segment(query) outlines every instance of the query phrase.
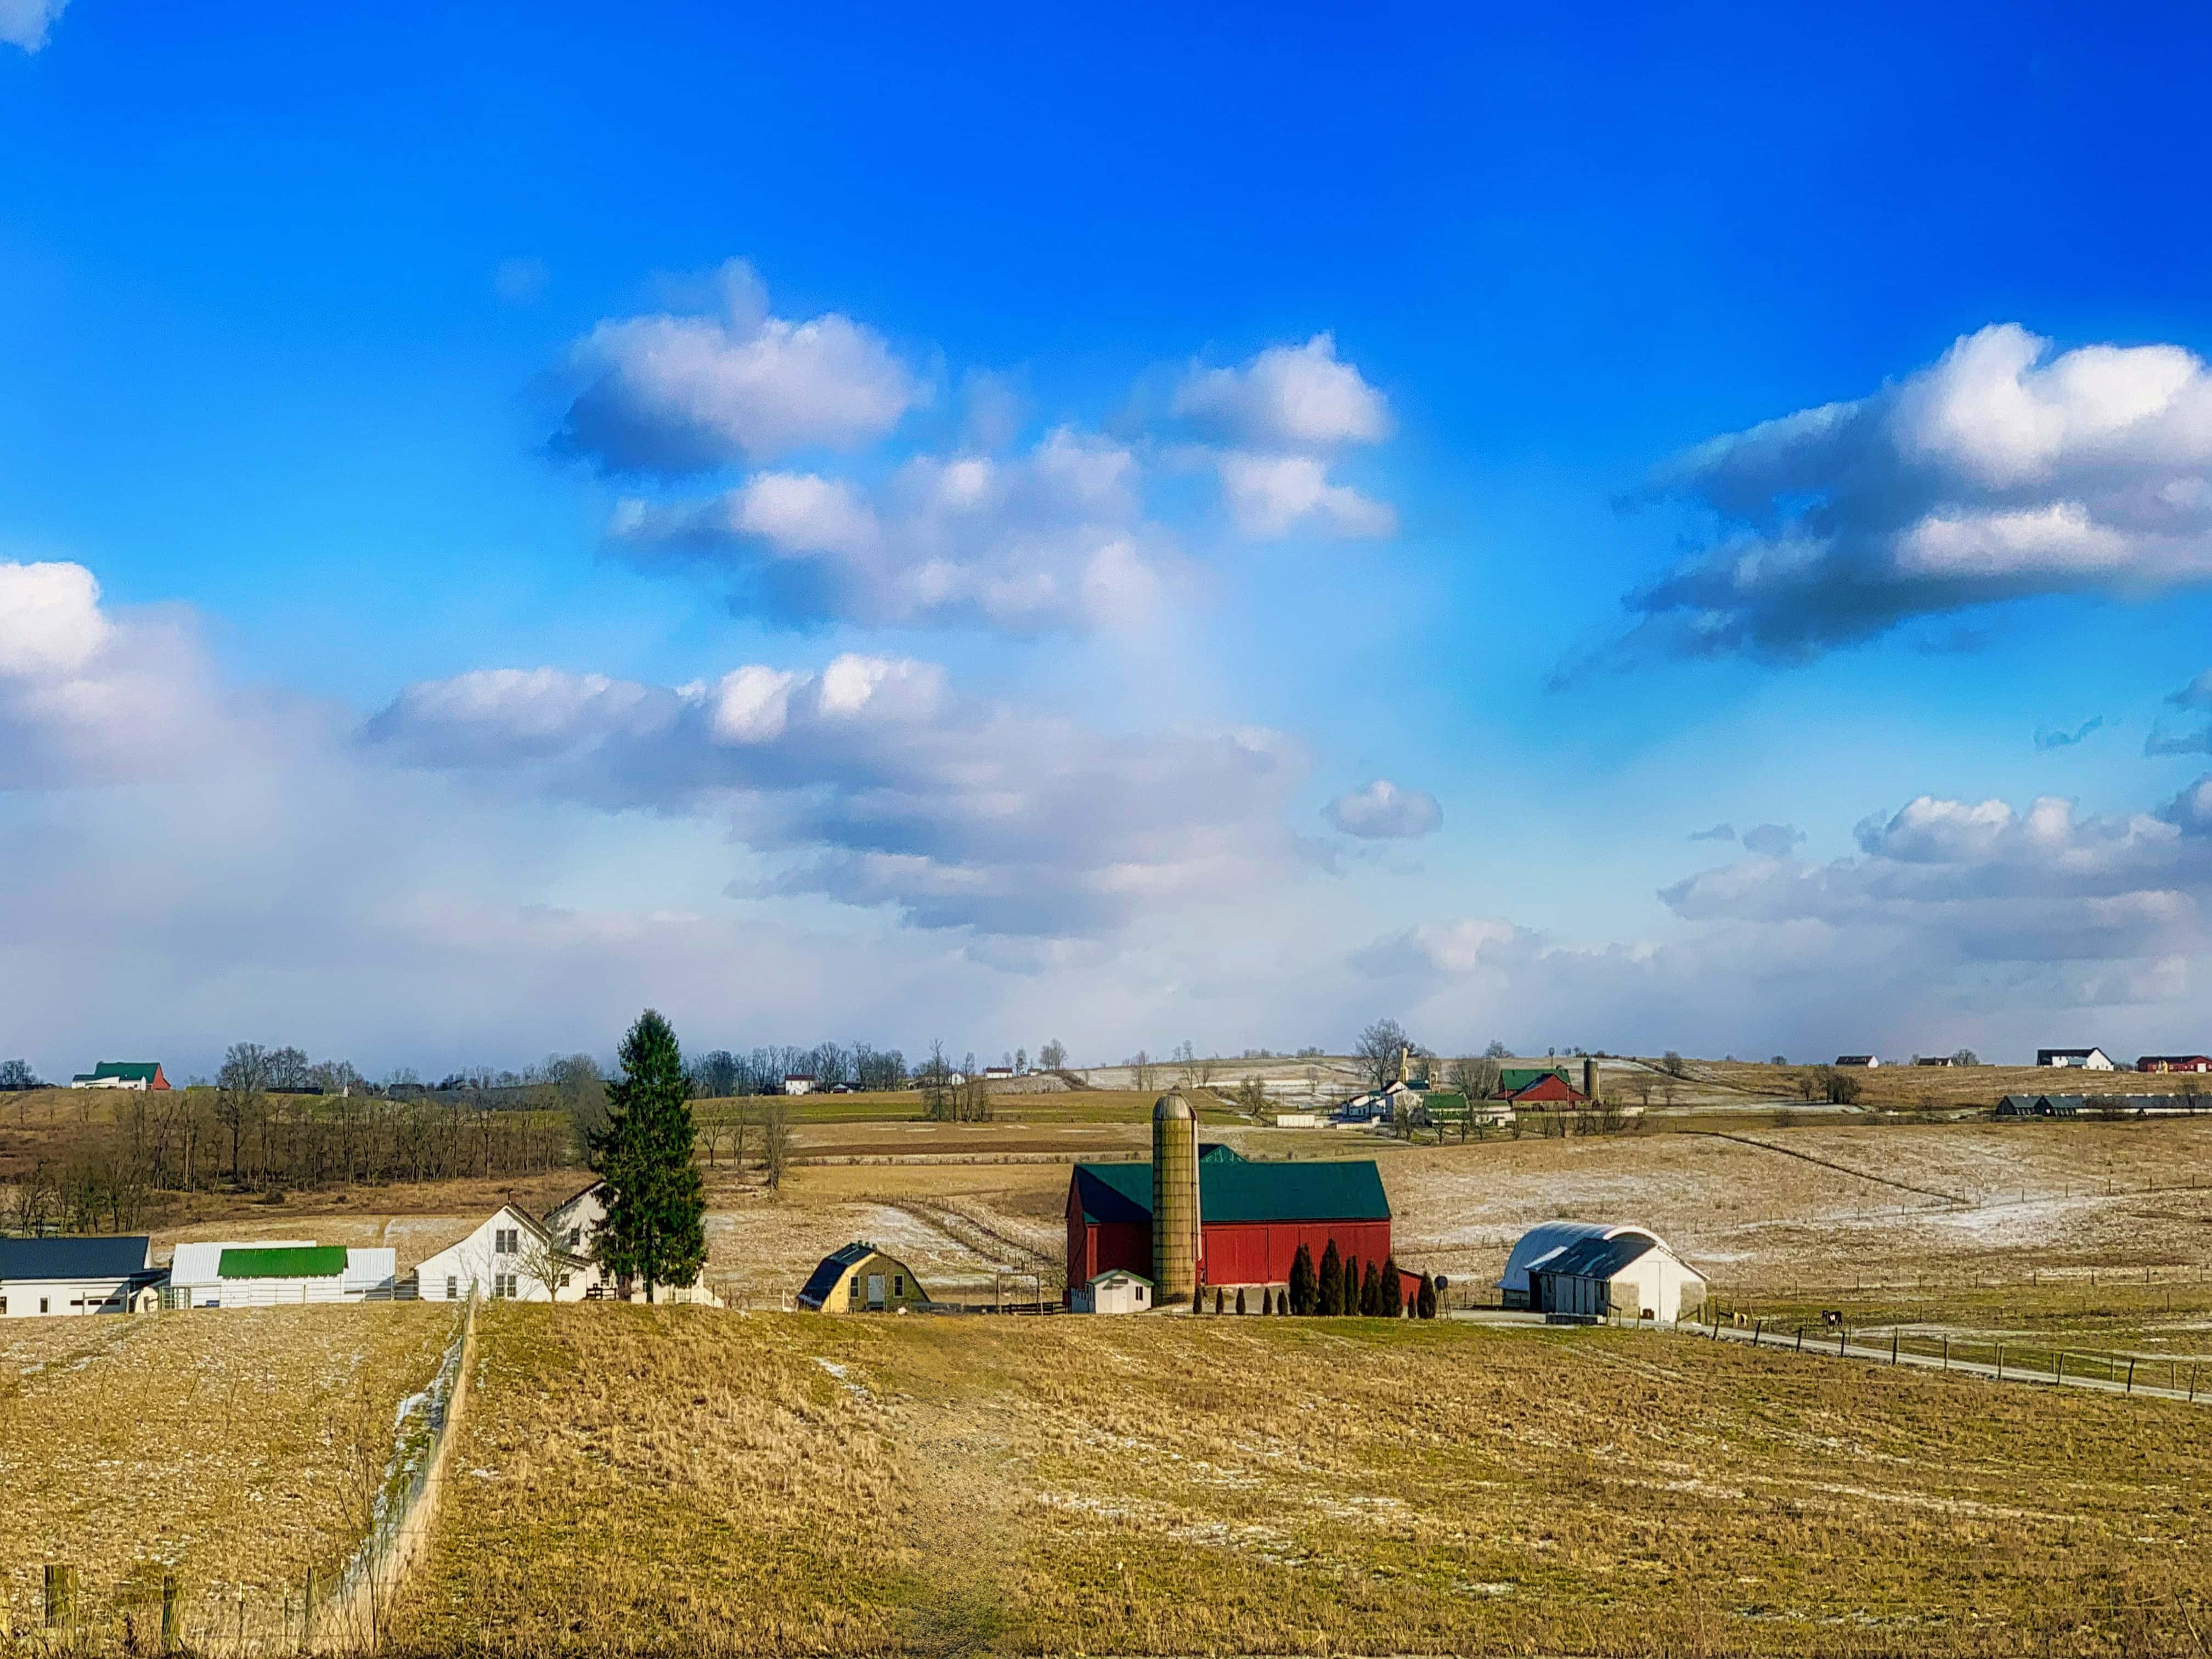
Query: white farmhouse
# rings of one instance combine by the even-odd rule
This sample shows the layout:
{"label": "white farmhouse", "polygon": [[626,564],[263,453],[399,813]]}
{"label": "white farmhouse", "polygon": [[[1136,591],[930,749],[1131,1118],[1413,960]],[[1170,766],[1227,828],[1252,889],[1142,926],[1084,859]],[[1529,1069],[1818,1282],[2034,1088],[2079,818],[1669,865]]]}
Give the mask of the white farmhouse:
{"label": "white farmhouse", "polygon": [[[621,1287],[601,1270],[596,1263],[596,1243],[607,1215],[605,1182],[596,1182],[547,1212],[541,1224],[556,1249],[589,1262],[597,1291],[586,1290],[587,1295],[613,1298],[622,1295]],[[720,1307],[723,1304],[706,1288],[703,1280],[689,1288],[662,1285],[653,1287],[651,1299],[661,1303],[688,1303]],[[643,1290],[632,1285],[631,1295],[641,1297]]]}
{"label": "white farmhouse", "polygon": [[152,1265],[149,1240],[146,1236],[0,1238],[0,1318],[64,1316],[142,1310],[157,1300],[160,1271]]}
{"label": "white farmhouse", "polygon": [[312,1241],[186,1242],[175,1247],[166,1297],[170,1305],[197,1309],[227,1308],[391,1300],[396,1294],[396,1253],[392,1249],[319,1246]]}
{"label": "white farmhouse", "polygon": [[2083,1048],[2042,1048],[2038,1051],[2037,1065],[2040,1067],[2073,1068],[2109,1072],[2118,1069],[2114,1061],[2099,1048],[2093,1047]]}
{"label": "white farmhouse", "polygon": [[464,1238],[425,1259],[416,1269],[419,1296],[425,1300],[460,1301],[473,1296],[483,1299],[570,1302],[600,1295],[602,1287],[598,1267],[586,1255],[563,1248],[546,1225],[511,1205],[505,1205]]}

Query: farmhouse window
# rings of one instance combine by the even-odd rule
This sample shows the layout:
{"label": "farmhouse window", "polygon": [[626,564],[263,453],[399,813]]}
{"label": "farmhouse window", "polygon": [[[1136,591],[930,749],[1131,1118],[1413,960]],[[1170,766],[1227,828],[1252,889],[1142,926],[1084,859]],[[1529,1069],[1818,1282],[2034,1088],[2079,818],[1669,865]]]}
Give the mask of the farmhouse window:
{"label": "farmhouse window", "polygon": [[446,1280],[446,1299],[452,1300],[458,1299],[459,1287],[458,1275],[448,1274]]}
{"label": "farmhouse window", "polygon": [[495,1254],[509,1255],[519,1253],[519,1229],[505,1228],[495,1231]]}
{"label": "farmhouse window", "polygon": [[582,1228],[579,1225],[569,1228],[568,1237],[569,1248],[573,1249],[581,1247]]}
{"label": "farmhouse window", "polygon": [[41,1315],[48,1314],[51,1310],[50,1298],[42,1296],[40,1299],[40,1311]]}

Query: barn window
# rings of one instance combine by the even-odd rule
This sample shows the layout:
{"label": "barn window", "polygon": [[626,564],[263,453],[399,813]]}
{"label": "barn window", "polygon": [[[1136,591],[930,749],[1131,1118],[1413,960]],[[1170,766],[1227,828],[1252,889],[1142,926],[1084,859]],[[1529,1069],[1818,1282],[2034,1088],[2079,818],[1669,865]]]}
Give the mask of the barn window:
{"label": "barn window", "polygon": [[459,1276],[448,1274],[446,1280],[446,1299],[452,1300],[459,1298]]}
{"label": "barn window", "polygon": [[49,1314],[51,1310],[50,1298],[42,1296],[40,1299],[39,1311],[42,1315]]}
{"label": "barn window", "polygon": [[903,1274],[896,1274],[893,1278],[893,1292],[895,1297],[902,1297],[904,1293]]}

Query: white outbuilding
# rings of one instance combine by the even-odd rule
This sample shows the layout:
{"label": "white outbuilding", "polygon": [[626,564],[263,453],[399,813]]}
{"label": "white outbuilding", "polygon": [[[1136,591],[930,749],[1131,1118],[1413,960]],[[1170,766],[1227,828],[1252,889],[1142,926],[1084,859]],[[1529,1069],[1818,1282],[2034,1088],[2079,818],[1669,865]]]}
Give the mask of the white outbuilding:
{"label": "white outbuilding", "polygon": [[417,1291],[422,1299],[451,1301],[468,1299],[571,1302],[600,1294],[601,1287],[597,1265],[586,1256],[566,1249],[545,1225],[512,1205],[504,1205],[466,1237],[424,1260],[416,1268]]}
{"label": "white outbuilding", "polygon": [[161,1275],[151,1262],[149,1239],[146,1236],[0,1238],[0,1318],[64,1316],[140,1310]]}
{"label": "white outbuilding", "polygon": [[396,1253],[392,1249],[321,1246],[312,1241],[185,1242],[175,1247],[166,1297],[171,1306],[198,1309],[294,1305],[393,1299],[396,1294]]}
{"label": "white outbuilding", "polygon": [[1122,1314],[1149,1311],[1154,1303],[1154,1285],[1151,1279],[1127,1268],[1115,1268],[1092,1277],[1087,1286],[1075,1291],[1071,1297],[1071,1310],[1077,1313]]}
{"label": "white outbuilding", "polygon": [[1705,1300],[1706,1282],[1654,1233],[1636,1226],[1553,1221],[1530,1230],[1515,1246],[1500,1284],[1504,1306],[1548,1313],[1674,1324],[1686,1307],[1694,1309]]}

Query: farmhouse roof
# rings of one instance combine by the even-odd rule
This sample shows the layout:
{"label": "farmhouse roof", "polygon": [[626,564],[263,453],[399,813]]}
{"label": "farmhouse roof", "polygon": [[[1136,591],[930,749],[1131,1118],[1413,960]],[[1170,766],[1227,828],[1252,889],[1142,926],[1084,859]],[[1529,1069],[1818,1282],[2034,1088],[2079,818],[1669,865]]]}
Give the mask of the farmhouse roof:
{"label": "farmhouse roof", "polygon": [[[1200,1161],[1200,1211],[1202,1224],[1304,1221],[1389,1220],[1392,1214],[1374,1161],[1257,1163],[1233,1155],[1206,1157]],[[1074,1182],[1086,1222],[1151,1222],[1152,1164],[1147,1162],[1075,1166]]]}
{"label": "farmhouse roof", "polygon": [[1609,1241],[1630,1236],[1662,1244],[1656,1235],[1634,1225],[1559,1220],[1537,1224],[1522,1235],[1510,1251],[1499,1288],[1523,1293],[1529,1290],[1528,1275],[1534,1271],[1549,1271],[1564,1255],[1589,1241]]}
{"label": "farmhouse roof", "polygon": [[1839,1054],[1834,1063],[1838,1066],[1860,1066],[1871,1065],[1877,1057],[1869,1054]]}
{"label": "farmhouse roof", "polygon": [[2085,1058],[2104,1053],[2100,1048],[2094,1047],[2085,1048],[2052,1048],[2039,1049],[2039,1054],[2045,1060],[2061,1058]]}
{"label": "farmhouse roof", "polygon": [[347,1251],[344,1246],[311,1246],[235,1247],[223,1249],[217,1267],[218,1278],[225,1279],[339,1278],[347,1271]]}
{"label": "farmhouse roof", "polygon": [[0,1281],[125,1279],[149,1271],[150,1243],[147,1236],[66,1237],[0,1239]]}

